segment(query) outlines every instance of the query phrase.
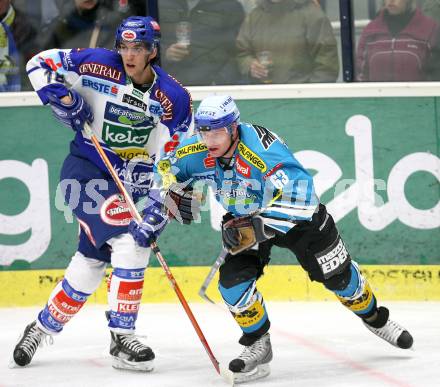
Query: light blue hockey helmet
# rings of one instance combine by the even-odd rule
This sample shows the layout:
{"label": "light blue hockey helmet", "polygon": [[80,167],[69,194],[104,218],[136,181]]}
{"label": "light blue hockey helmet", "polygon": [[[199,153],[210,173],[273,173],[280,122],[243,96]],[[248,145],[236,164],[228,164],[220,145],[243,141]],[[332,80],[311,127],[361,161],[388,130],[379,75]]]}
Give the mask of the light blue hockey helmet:
{"label": "light blue hockey helmet", "polygon": [[232,133],[232,123],[239,123],[240,113],[232,97],[228,95],[212,95],[203,99],[196,112],[194,119],[196,132],[214,130],[226,127],[231,135]]}

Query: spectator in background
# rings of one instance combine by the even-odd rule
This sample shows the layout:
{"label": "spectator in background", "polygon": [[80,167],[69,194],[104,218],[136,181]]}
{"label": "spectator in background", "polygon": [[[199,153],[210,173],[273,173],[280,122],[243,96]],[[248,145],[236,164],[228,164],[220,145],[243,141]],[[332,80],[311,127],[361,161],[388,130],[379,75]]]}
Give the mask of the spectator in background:
{"label": "spectator in background", "polygon": [[14,9],[10,0],[0,0],[0,92],[5,92],[18,91],[22,90],[24,85],[28,84],[25,68],[28,59],[33,56],[33,43],[36,33],[27,20],[25,15]]}
{"label": "spectator in background", "polygon": [[159,5],[159,14],[162,33],[162,64],[165,70],[178,78],[185,86],[192,85],[215,85],[234,84],[238,82],[239,76],[237,65],[235,60],[236,54],[235,41],[241,24],[244,18],[244,12],[240,3],[236,0],[160,0]]}
{"label": "spectator in background", "polygon": [[424,14],[432,18],[439,24],[440,24],[440,0],[424,0],[422,10]]}
{"label": "spectator in background", "polygon": [[384,0],[384,7],[376,18],[369,23],[362,32],[358,45],[356,61],[357,81],[424,81],[440,79],[440,34],[439,25],[432,19],[423,14],[416,6],[415,0]]}
{"label": "spectator in background", "polygon": [[62,48],[77,47],[85,48],[90,46],[91,48],[98,47],[112,49],[114,42],[114,32],[124,17],[124,14],[114,10],[107,6],[104,0],[71,0],[71,2],[64,7],[59,21],[53,25],[51,29],[48,33],[48,38],[41,44],[43,49],[48,49],[54,47]]}
{"label": "spectator in background", "polygon": [[239,67],[243,76],[248,77],[251,83],[302,83],[335,82],[339,72],[337,45],[330,22],[316,1],[310,0],[262,0],[259,6],[252,10],[243,23],[237,39]]}
{"label": "spectator in background", "polygon": [[[40,32],[44,31],[44,28],[50,24],[55,22],[59,18],[61,10],[66,1],[60,0],[13,0],[13,4],[15,9],[20,11],[25,14],[29,20],[32,24],[34,28]],[[39,52],[38,50],[35,52]]]}

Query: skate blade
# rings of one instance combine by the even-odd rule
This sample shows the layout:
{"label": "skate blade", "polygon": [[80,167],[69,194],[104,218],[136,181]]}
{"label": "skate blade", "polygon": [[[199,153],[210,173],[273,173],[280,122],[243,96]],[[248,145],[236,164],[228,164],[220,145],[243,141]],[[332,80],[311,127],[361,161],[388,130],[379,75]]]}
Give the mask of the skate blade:
{"label": "skate blade", "polygon": [[266,377],[270,374],[270,367],[268,363],[264,364],[261,364],[257,366],[257,367],[250,371],[241,373],[233,373],[234,379],[233,381],[235,385],[236,384],[245,383]]}
{"label": "skate blade", "polygon": [[228,369],[224,368],[220,366],[219,368],[220,374],[225,381],[231,386],[233,387],[234,385],[234,373]]}
{"label": "skate blade", "polygon": [[135,371],[149,372],[153,370],[154,368],[154,362],[153,360],[142,362],[134,362],[123,359],[117,357],[113,357],[112,363],[112,367],[116,369],[128,370]]}
{"label": "skate blade", "polygon": [[19,368],[23,368],[23,367],[18,365],[12,357],[9,361],[8,366],[9,369]]}

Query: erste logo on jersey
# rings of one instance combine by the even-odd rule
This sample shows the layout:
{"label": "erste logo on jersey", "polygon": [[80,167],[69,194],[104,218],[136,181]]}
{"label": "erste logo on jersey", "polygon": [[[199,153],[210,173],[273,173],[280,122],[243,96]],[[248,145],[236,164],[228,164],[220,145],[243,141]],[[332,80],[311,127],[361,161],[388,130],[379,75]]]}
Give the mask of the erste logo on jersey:
{"label": "erste logo on jersey", "polygon": [[250,176],[250,166],[247,164],[237,155],[236,158],[236,168],[237,172],[245,177],[249,178]]}
{"label": "erste logo on jersey", "polygon": [[130,42],[136,39],[137,36],[135,31],[129,30],[124,30],[121,35],[123,40],[129,41]]}
{"label": "erste logo on jersey", "polygon": [[101,80],[99,80],[99,81],[94,78],[89,77],[85,75],[82,79],[82,86],[85,87],[90,88],[102,94],[108,95],[112,97],[116,97],[118,93],[119,89],[118,86],[113,83],[107,81]]}
{"label": "erste logo on jersey", "polygon": [[165,153],[171,152],[175,150],[180,143],[179,138],[179,136],[176,132],[169,141],[165,143],[164,148]]}
{"label": "erste logo on jersey", "polygon": [[276,138],[276,136],[271,132],[267,129],[261,126],[255,124],[251,126],[253,126],[261,143],[265,150],[266,150],[275,142]]}
{"label": "erste logo on jersey", "polygon": [[205,168],[209,169],[210,168],[214,168],[216,164],[216,159],[213,157],[208,153],[207,157],[203,159],[203,161]]}

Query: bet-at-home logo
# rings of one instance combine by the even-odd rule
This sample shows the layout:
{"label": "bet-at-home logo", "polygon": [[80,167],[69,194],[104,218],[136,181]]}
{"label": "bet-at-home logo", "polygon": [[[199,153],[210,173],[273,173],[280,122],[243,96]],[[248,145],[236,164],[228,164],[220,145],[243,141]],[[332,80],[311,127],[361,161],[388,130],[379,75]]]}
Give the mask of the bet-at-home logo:
{"label": "bet-at-home logo", "polygon": [[[299,151],[294,154],[305,168],[317,171],[314,178],[316,192],[319,196],[329,190],[334,191],[334,197],[325,205],[337,222],[355,210],[360,223],[365,229],[372,231],[381,231],[397,220],[402,224],[414,229],[427,230],[440,227],[440,200],[431,208],[423,209],[415,208],[408,200],[405,194],[405,183],[414,173],[427,172],[440,181],[439,158],[433,154],[421,151],[405,155],[392,166],[386,182],[374,179],[372,135],[372,123],[366,116],[357,115],[348,119],[345,128],[347,135],[354,138],[355,172],[356,179],[349,182],[342,178],[342,168],[331,158],[325,154],[314,150]],[[9,265],[16,260],[35,261],[45,253],[52,239],[50,202],[56,196],[54,192],[49,192],[48,163],[42,159],[36,159],[30,164],[15,160],[0,160],[0,182],[4,179],[16,179],[24,184],[29,193],[29,201],[22,206],[23,210],[20,214],[6,215],[0,210],[0,235],[8,237],[29,234],[27,241],[14,244],[0,244],[0,265]],[[149,129],[134,130],[130,133],[124,128],[109,126],[109,138],[116,145],[126,144],[131,141],[144,144],[148,140]],[[213,199],[215,194],[211,191],[209,200],[212,227],[218,230],[224,209]],[[386,190],[387,201],[380,203],[374,188]],[[55,202],[56,208],[64,212],[65,218],[67,211],[61,194],[59,200]],[[61,232],[56,230],[54,238],[62,238]],[[0,205],[7,206],[7,202]]]}

